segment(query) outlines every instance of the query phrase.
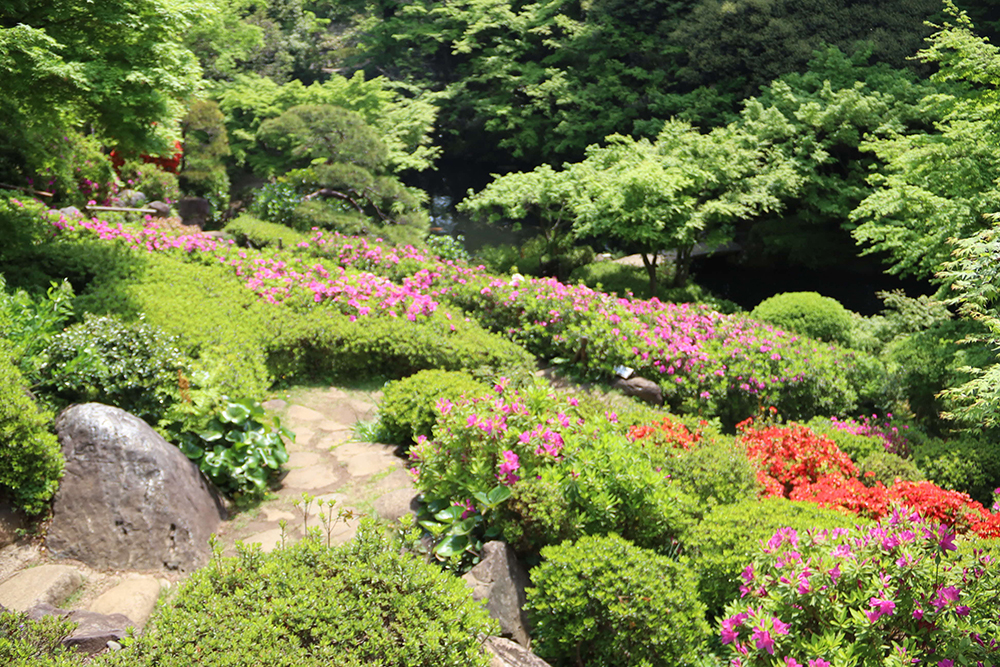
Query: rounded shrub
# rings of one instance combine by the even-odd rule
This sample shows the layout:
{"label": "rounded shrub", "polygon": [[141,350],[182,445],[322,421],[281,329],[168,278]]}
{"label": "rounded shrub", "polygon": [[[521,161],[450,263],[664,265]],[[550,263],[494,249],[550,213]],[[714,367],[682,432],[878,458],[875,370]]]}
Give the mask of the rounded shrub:
{"label": "rounded shrub", "polygon": [[812,503],[790,501],[782,498],[767,498],[759,501],[751,500],[715,507],[685,538],[684,545],[692,560],[692,566],[699,574],[699,595],[711,618],[718,616],[729,602],[739,598],[740,574],[753,559],[759,548],[760,541],[769,539],[779,528],[791,527],[798,530],[831,528],[852,526],[859,522],[858,518],[833,510],[824,509]]}
{"label": "rounded shrub", "polygon": [[430,437],[439,415],[435,405],[442,399],[456,401],[463,396],[474,397],[486,395],[490,392],[490,387],[474,379],[465,371],[422,370],[402,380],[392,382],[386,385],[380,408],[381,422],[387,441],[398,444],[408,444],[419,436]]}
{"label": "rounded shrub", "polygon": [[116,406],[155,425],[174,402],[180,398],[179,388],[192,362],[176,347],[174,339],[158,328],[141,321],[128,323],[112,316],[87,316],[83,322],[71,326],[55,337],[47,350],[49,360],[42,369],[41,388],[65,402],[98,402]]}
{"label": "rounded shrub", "polygon": [[172,601],[160,609],[144,633],[121,650],[106,655],[102,667],[187,667],[195,663],[204,667],[325,667],[331,665],[347,667],[486,667],[490,663],[480,644],[479,634],[497,634],[496,626],[462,581],[408,553],[371,523],[364,522],[354,540],[340,547],[327,548],[316,534],[266,555],[258,547],[238,546],[236,557],[223,557],[218,550],[209,564],[192,575]]}
{"label": "rounded shrub", "polygon": [[23,376],[11,360],[9,346],[5,340],[0,339],[0,488],[9,492],[15,505],[29,514],[41,513],[57,489],[63,470],[63,460],[58,441],[47,429],[51,416],[41,412],[28,395]]}
{"label": "rounded shrub", "polygon": [[756,306],[750,313],[751,318],[772,324],[782,329],[825,341],[849,345],[851,341],[853,322],[850,312],[834,299],[822,296],[815,292],[788,292],[769,297]]}
{"label": "rounded shrub", "polygon": [[533,588],[528,588],[526,606],[532,623],[535,653],[555,665],[627,666],[671,667],[695,663],[709,631],[704,608],[697,595],[697,576],[684,563],[635,546],[614,534],[584,537],[576,542],[549,546],[542,550],[543,562],[532,571]]}
{"label": "rounded shrub", "polygon": [[253,193],[253,199],[249,209],[250,213],[262,219],[273,223],[296,227],[297,220],[296,209],[303,200],[303,198],[292,184],[281,182],[271,182],[263,185]]}
{"label": "rounded shrub", "polygon": [[307,237],[301,233],[283,225],[263,221],[246,214],[243,214],[228,223],[224,229],[233,239],[240,246],[256,248],[274,247],[281,248],[293,248],[296,244],[307,241]]}
{"label": "rounded shrub", "polygon": [[913,461],[888,452],[883,451],[870,454],[858,463],[858,473],[860,478],[866,485],[871,486],[878,482],[882,483],[886,486],[891,486],[897,479],[903,481],[923,481],[924,475]]}

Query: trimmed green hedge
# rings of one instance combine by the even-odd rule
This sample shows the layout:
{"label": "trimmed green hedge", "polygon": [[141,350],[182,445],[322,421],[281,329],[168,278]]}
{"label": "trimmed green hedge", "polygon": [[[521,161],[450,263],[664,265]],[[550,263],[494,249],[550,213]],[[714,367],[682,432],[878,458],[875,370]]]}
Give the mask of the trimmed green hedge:
{"label": "trimmed green hedge", "polygon": [[479,634],[497,634],[496,626],[462,581],[402,550],[371,523],[363,523],[355,540],[340,547],[327,548],[316,534],[295,544],[264,555],[258,547],[238,546],[236,558],[222,557],[218,551],[210,564],[193,574],[173,600],[160,608],[143,634],[117,652],[104,654],[101,667],[261,667],[486,667],[491,662],[480,646]]}
{"label": "trimmed green hedge", "polygon": [[461,370],[482,370],[485,374],[521,375],[534,367],[534,358],[520,346],[485,330],[475,323],[456,319],[448,320],[440,311],[418,322],[392,317],[369,317],[353,323],[347,316],[328,308],[316,308],[310,312],[281,319],[279,333],[269,344],[271,368],[279,378],[342,379],[363,375],[399,378],[427,369]]}
{"label": "trimmed green hedge", "polygon": [[29,514],[38,514],[44,511],[56,490],[63,471],[63,460],[58,440],[47,430],[53,416],[41,412],[28,395],[23,377],[11,359],[9,346],[6,340],[0,338],[0,486],[9,491],[15,505]]}
{"label": "trimmed green hedge", "polygon": [[272,247],[285,248],[292,248],[298,243],[306,241],[308,237],[303,234],[284,225],[272,222],[266,222],[244,213],[227,224],[224,231],[230,235],[238,245],[256,248]]}

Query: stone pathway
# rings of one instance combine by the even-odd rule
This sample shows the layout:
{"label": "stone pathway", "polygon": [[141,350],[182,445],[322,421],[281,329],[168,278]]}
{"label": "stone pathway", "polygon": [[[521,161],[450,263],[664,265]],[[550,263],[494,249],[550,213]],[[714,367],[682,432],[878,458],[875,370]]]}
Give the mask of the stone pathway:
{"label": "stone pathway", "polygon": [[[283,424],[296,434],[295,442],[286,443],[290,458],[279,489],[256,508],[233,514],[220,528],[219,539],[225,553],[234,554],[236,542],[259,543],[264,551],[271,551],[283,541],[300,540],[307,528],[320,528],[333,544],[340,544],[353,538],[361,517],[367,515],[393,520],[416,508],[416,493],[404,459],[397,455],[395,446],[353,441],[353,427],[358,421],[374,419],[380,392],[348,392],[338,388],[299,389],[263,404],[269,411],[280,416]],[[0,549],[0,605],[23,612],[40,602],[68,610],[84,610],[108,615],[123,614],[140,630],[153,612],[157,599],[174,587],[182,577],[160,573],[101,572],[78,562],[50,559],[41,544],[21,542]],[[327,531],[320,517],[320,511],[332,517]],[[312,499],[303,503],[303,493]]]}
{"label": "stone pathway", "polygon": [[[361,396],[336,388],[299,390],[292,396],[267,401],[264,407],[280,416],[283,424],[296,434],[296,440],[287,447],[290,456],[277,498],[267,501],[255,510],[237,516],[226,524],[220,536],[225,550],[231,553],[237,541],[261,544],[264,551],[273,550],[283,539],[296,540],[304,536],[304,528],[319,528],[327,535],[326,529],[319,516],[321,512],[331,517],[329,535],[331,544],[345,543],[354,536],[361,516],[369,515],[391,520],[397,519],[409,510],[417,495],[404,459],[396,455],[396,446],[352,441],[353,428],[356,422],[373,420],[380,395],[376,392]],[[307,513],[303,493],[312,497]],[[338,518],[343,512],[351,518]]]}

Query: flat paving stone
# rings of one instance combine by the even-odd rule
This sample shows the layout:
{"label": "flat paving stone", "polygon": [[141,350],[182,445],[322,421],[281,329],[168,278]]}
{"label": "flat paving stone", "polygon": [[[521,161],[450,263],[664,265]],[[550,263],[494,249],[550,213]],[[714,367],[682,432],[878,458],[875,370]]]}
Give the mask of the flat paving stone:
{"label": "flat paving stone", "polygon": [[269,522],[277,522],[282,520],[291,521],[297,518],[293,513],[276,508],[265,507],[263,510],[265,516],[265,520]]}
{"label": "flat paving stone", "polygon": [[161,589],[160,581],[150,577],[130,577],[101,595],[92,602],[89,608],[91,612],[107,615],[116,614],[122,614],[130,619],[138,630],[142,630],[155,608]]}
{"label": "flat paving stone", "polygon": [[317,426],[320,430],[328,432],[339,432],[343,431],[348,433],[352,432],[351,427],[341,422],[327,419],[319,422]]}
{"label": "flat paving stone", "polygon": [[57,606],[83,585],[83,578],[80,572],[71,566],[54,564],[47,564],[20,571],[0,585],[0,605],[12,610],[24,612],[40,602]]}
{"label": "flat paving stone", "polygon": [[381,518],[390,521],[395,521],[409,513],[416,514],[419,509],[417,499],[420,493],[412,488],[393,491],[381,496],[374,501],[374,511]]}
{"label": "flat paving stone", "polygon": [[291,405],[285,413],[286,420],[293,422],[318,422],[325,418],[323,414],[315,410],[299,405]]}
{"label": "flat paving stone", "polygon": [[325,488],[339,483],[342,476],[328,465],[317,465],[290,471],[281,482],[285,490],[303,490],[307,491]]}
{"label": "flat paving stone", "polygon": [[[280,527],[263,531],[250,536],[241,541],[248,545],[259,543],[263,552],[270,553],[281,544],[282,530]],[[286,530],[286,540],[290,539]]]}
{"label": "flat paving stone", "polygon": [[323,458],[318,452],[310,452],[304,451],[302,452],[294,452],[289,455],[289,459],[286,465],[289,469],[303,468],[319,464]]}
{"label": "flat paving stone", "polygon": [[286,408],[288,404],[287,402],[281,399],[273,399],[263,402],[261,406],[270,411],[280,411]]}
{"label": "flat paving stone", "polygon": [[354,477],[366,477],[392,468],[397,466],[396,462],[388,459],[382,454],[378,452],[365,452],[351,457],[345,461],[346,467],[349,474]]}
{"label": "flat paving stone", "polygon": [[349,443],[353,434],[349,431],[334,431],[336,432],[324,433],[315,445],[315,449],[322,450],[329,450],[340,447],[345,443]]}

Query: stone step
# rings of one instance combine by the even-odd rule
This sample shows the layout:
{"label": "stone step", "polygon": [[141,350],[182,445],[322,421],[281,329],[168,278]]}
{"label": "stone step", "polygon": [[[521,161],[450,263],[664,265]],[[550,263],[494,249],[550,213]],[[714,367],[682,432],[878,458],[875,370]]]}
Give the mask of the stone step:
{"label": "stone step", "polygon": [[161,583],[152,577],[134,576],[128,578],[96,598],[89,606],[89,611],[104,615],[121,614],[129,618],[137,630],[142,630],[154,610],[161,591]]}
{"label": "stone step", "polygon": [[57,606],[80,588],[83,583],[83,577],[77,569],[67,565],[47,564],[22,570],[0,584],[0,605],[12,610],[24,612],[41,603]]}

